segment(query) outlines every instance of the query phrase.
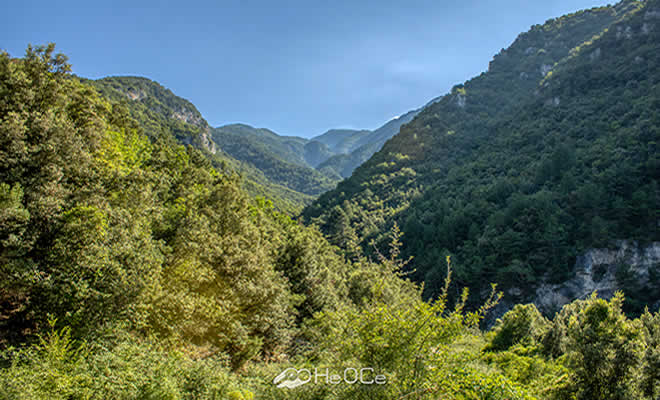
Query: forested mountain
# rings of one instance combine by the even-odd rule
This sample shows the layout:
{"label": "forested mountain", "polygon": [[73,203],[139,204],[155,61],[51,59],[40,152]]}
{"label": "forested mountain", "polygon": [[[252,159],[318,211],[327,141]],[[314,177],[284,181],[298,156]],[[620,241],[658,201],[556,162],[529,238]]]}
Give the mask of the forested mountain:
{"label": "forested mountain", "polygon": [[[223,126],[213,129],[213,134],[217,142],[230,142],[241,139],[248,141],[247,145],[256,146],[261,146],[265,148],[264,150],[269,152],[281,159],[299,166],[309,166],[304,154],[305,143],[309,143],[307,139],[293,136],[281,136],[274,132],[263,128],[254,128],[248,125],[242,124],[232,124]],[[227,144],[226,147],[231,147]]]}
{"label": "forested mountain", "polygon": [[320,194],[333,188],[338,180],[350,175],[354,169],[381,147],[388,138],[394,135],[402,124],[409,121],[411,113],[391,121],[375,131],[332,130],[311,139],[289,136],[281,136],[267,129],[253,127],[243,124],[233,124],[212,129],[193,104],[179,97],[156,82],[140,77],[110,77],[93,81],[85,80],[96,88],[104,97],[125,105],[131,115],[143,124],[154,126],[166,125],[181,143],[191,144],[214,155],[210,157],[221,161],[246,177],[245,185],[253,195],[263,195],[274,200],[278,208],[294,214]]}
{"label": "forested mountain", "polygon": [[233,124],[211,129],[214,142],[221,149],[232,157],[258,170],[269,180],[295,191],[314,197],[333,188],[339,180],[350,176],[355,168],[370,158],[390,138],[397,133],[401,126],[411,120],[420,110],[415,110],[390,121],[374,131],[342,129],[333,129],[310,139],[293,136],[281,136],[274,132],[263,128],[256,128],[243,124]]}
{"label": "forested mountain", "polygon": [[207,122],[192,103],[175,95],[168,89],[155,82],[143,77],[107,77],[95,81],[85,80],[89,84],[93,85],[103,96],[115,102],[127,105],[131,115],[144,125],[150,125],[154,128],[164,125],[171,131],[178,140],[187,144],[193,144],[212,153],[216,153],[216,148],[209,136],[210,128]]}
{"label": "forested mountain", "polygon": [[[351,177],[303,211],[308,221],[318,223],[335,243],[349,249],[357,236],[365,246],[374,238],[378,244],[395,221],[404,231],[404,256],[416,256],[409,266],[416,281],[425,281],[426,296],[435,296],[442,289],[445,272],[439,260],[446,254],[454,255],[457,283],[483,293],[490,281],[500,283],[512,303],[534,299],[540,286],[568,281],[574,275],[577,257],[592,248],[617,247],[616,241],[628,241],[657,254],[659,204],[658,178],[660,165],[657,151],[660,96],[660,24],[656,2],[625,1],[617,5],[578,12],[534,26],[494,58],[485,73],[455,88],[447,95],[425,108]],[[660,291],[655,278],[628,288],[640,307],[660,300]],[[660,272],[657,256],[650,256],[650,276]],[[624,281],[622,268],[616,279]]]}
{"label": "forested mountain", "polygon": [[388,122],[381,127],[360,137],[353,145],[349,152],[335,155],[322,162],[317,168],[327,174],[335,173],[344,178],[349,178],[355,169],[370,158],[375,153],[382,148],[386,141],[399,132],[402,125],[411,121],[422,109],[411,111]]}
{"label": "forested mountain", "polygon": [[319,165],[318,165],[317,169],[329,176],[334,176],[338,178],[345,178],[350,177],[353,171],[360,165],[370,158],[382,145],[378,143],[369,144],[363,145],[348,154],[340,154],[334,155],[328,158]]}
{"label": "forested mountain", "polygon": [[399,132],[401,126],[411,121],[422,109],[410,111],[389,121],[379,128],[373,131],[363,130],[347,130],[333,129],[311,139],[311,143],[320,142],[328,146],[330,153],[327,158],[322,159],[314,166],[320,171],[331,177],[335,177],[340,179],[349,177],[356,168],[367,160],[375,153],[382,148],[386,141]]}
{"label": "forested mountain", "polygon": [[[303,206],[310,203],[321,191],[330,189],[334,185],[329,179],[314,171],[287,164],[282,164],[272,158],[272,152],[266,152],[271,159],[271,169],[262,169],[235,156],[217,144],[216,130],[212,129],[193,104],[179,97],[156,82],[140,77],[109,77],[97,80],[82,79],[83,82],[94,87],[105,98],[115,103],[115,107],[121,109],[137,121],[142,126],[148,128],[148,133],[166,131],[182,144],[192,145],[202,151],[215,167],[238,173],[244,178],[240,181],[250,195],[265,197],[272,200],[277,209],[293,215],[298,213]],[[235,149],[227,143],[221,143],[229,148]]]}
{"label": "forested mountain", "polygon": [[398,133],[402,125],[411,121],[423,108],[422,109],[414,110],[408,112],[389,121],[385,124],[359,140],[356,144],[355,149],[357,149],[363,146],[375,143],[379,143],[379,149],[389,139]]}
{"label": "forested mountain", "polygon": [[244,176],[243,185],[252,196],[263,196],[273,200],[277,209],[296,215],[304,206],[311,203],[315,197],[333,188],[339,180],[351,174],[353,169],[369,158],[404,123],[409,121],[411,113],[391,121],[376,131],[331,130],[312,139],[308,139],[292,136],[281,136],[267,129],[254,128],[244,124],[235,124],[212,128],[192,103],[179,97],[163,86],[145,77],[104,77],[98,80],[82,80],[96,88],[102,96],[123,106],[132,117],[154,130],[165,126],[180,143],[193,145],[206,153],[216,167],[222,165]]}
{"label": "forested mountain", "polygon": [[266,129],[257,129],[244,125],[230,125],[213,129],[212,137],[216,144],[225,152],[234,158],[250,165],[258,169],[271,181],[307,195],[316,196],[335,187],[337,180],[330,178],[308,165],[305,159],[306,142],[303,138],[291,137],[281,137]]}
{"label": "forested mountain", "polygon": [[[579,12],[532,28],[492,62],[489,71],[431,103],[352,176],[305,211],[328,235],[274,208],[269,194],[284,194],[250,161],[235,160],[209,137],[215,133],[191,104],[148,79],[121,77],[92,81],[72,76],[66,56],[54,53],[54,45],[29,47],[21,59],[0,51],[0,400],[48,399],[343,400],[440,399],[463,400],[656,400],[660,394],[660,311],[644,309],[634,319],[624,311],[630,301],[620,292],[605,300],[594,293],[560,307],[554,315],[543,315],[534,304],[515,304],[486,330],[488,315],[517,290],[523,300],[538,280],[561,281],[570,273],[571,252],[624,239],[628,250],[658,240],[658,136],[660,101],[660,0],[649,0]],[[221,137],[237,136],[235,152],[247,137],[247,151],[304,169],[283,144],[299,149],[299,139],[278,137],[270,131],[235,125]],[[626,294],[655,296],[654,287],[638,287]],[[637,285],[624,264],[617,269],[622,280]],[[591,260],[606,258],[607,248],[591,251]],[[657,282],[657,270],[648,268],[645,282]],[[482,284],[499,279],[506,293]],[[636,250],[623,251],[631,260],[647,257]],[[609,279],[594,260],[590,272]],[[267,141],[275,147],[265,155],[257,153]]]}

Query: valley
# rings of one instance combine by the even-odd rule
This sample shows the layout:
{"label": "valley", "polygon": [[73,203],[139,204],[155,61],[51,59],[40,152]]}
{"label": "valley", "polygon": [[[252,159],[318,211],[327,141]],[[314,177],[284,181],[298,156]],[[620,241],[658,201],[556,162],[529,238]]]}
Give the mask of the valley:
{"label": "valley", "polygon": [[660,0],[624,0],[616,4],[582,10],[534,25],[495,55],[484,72],[431,99],[372,130],[338,129],[289,136],[241,122],[212,127],[195,105],[150,78],[124,75],[90,79],[73,73],[67,57],[52,44],[29,46],[22,57],[0,51],[0,399],[341,399],[654,400],[660,396],[660,157]]}

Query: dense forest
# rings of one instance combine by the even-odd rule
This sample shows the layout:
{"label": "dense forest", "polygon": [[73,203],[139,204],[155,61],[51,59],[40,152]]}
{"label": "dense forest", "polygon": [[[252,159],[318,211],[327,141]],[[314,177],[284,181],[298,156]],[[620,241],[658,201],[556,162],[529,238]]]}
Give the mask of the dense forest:
{"label": "dense forest", "polygon": [[[192,104],[144,78],[109,78],[93,81],[73,76],[66,56],[56,53],[54,44],[28,47],[23,58],[0,52],[0,399],[543,399],[654,400],[660,396],[660,312],[643,307],[627,310],[631,293],[618,292],[607,300],[594,294],[564,305],[553,315],[545,315],[533,304],[517,304],[491,324],[485,321],[513,285],[527,290],[543,272],[560,281],[570,272],[572,252],[615,239],[657,241],[658,112],[660,1],[648,0],[581,12],[534,27],[494,59],[488,72],[430,104],[348,179],[305,210],[307,224],[293,212],[299,204],[268,176],[223,151],[212,130]],[[306,382],[300,371],[327,370],[341,378],[335,383],[326,376]],[[353,381],[349,372],[368,374],[367,383]],[[552,74],[537,69],[552,62]],[[506,97],[499,85],[509,81]],[[276,178],[312,179],[288,175]]]}

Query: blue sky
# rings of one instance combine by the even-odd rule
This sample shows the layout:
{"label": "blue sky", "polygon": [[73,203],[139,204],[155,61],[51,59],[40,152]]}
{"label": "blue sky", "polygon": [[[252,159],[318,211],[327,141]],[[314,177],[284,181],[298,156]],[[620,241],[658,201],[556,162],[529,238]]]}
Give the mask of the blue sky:
{"label": "blue sky", "polygon": [[573,0],[539,1],[528,0],[396,1],[383,0],[285,1],[238,0],[234,1],[43,1],[21,0],[2,5],[4,20],[0,27],[0,47],[14,56],[21,56],[28,44],[57,43],[58,50],[69,56],[75,74],[90,78],[114,75],[136,75],[148,77],[171,89],[174,93],[193,102],[212,126],[238,122],[271,129],[281,134],[310,137],[336,127],[375,129],[393,117],[420,106],[486,69],[490,60],[501,48],[508,47],[520,32],[527,31],[531,25],[581,9],[605,5],[605,1]]}

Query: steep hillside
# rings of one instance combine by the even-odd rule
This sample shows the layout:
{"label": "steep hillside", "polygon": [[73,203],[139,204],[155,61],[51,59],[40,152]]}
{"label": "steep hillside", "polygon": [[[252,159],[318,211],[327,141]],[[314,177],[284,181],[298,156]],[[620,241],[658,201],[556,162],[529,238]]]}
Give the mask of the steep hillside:
{"label": "steep hillside", "polygon": [[402,125],[410,122],[423,108],[417,110],[413,110],[408,112],[389,121],[385,124],[372,132],[367,136],[358,141],[357,146],[358,148],[365,145],[376,143],[379,145],[379,149],[389,139],[398,133]]}
{"label": "steep hillside", "polygon": [[305,144],[304,151],[304,157],[308,164],[313,167],[316,168],[322,163],[329,158],[332,157],[334,153],[330,151],[330,150],[326,144],[316,141],[310,141]]}
{"label": "steep hillside", "polygon": [[331,157],[320,164],[317,169],[327,174],[333,172],[344,178],[350,177],[354,170],[370,158],[374,154],[381,149],[385,142],[399,132],[401,126],[411,121],[422,109],[411,111],[386,123],[385,125],[361,137],[353,146],[353,150],[346,154],[338,154]]}
{"label": "steep hillside", "polygon": [[514,301],[532,298],[539,283],[564,281],[572,275],[577,256],[591,247],[608,245],[615,238],[646,242],[658,240],[658,160],[657,156],[660,54],[660,22],[657,18],[657,2],[624,1],[615,6],[582,11],[535,26],[494,58],[486,73],[454,88],[452,92],[427,107],[354,174],[305,210],[307,220],[318,223],[341,246],[349,246],[348,236],[378,239],[396,220],[404,232],[404,254],[416,256],[411,265],[415,279],[426,282],[427,295],[436,295],[443,285],[444,273],[440,261],[446,253],[454,255],[458,280],[482,294],[490,282],[499,282]]}
{"label": "steep hillside", "polygon": [[270,131],[263,129],[257,129],[244,125],[229,125],[214,129],[212,135],[213,139],[222,150],[234,158],[250,165],[262,172],[270,181],[307,195],[316,196],[333,188],[338,180],[333,180],[307,165],[304,159],[305,139],[290,137],[281,137]]}
{"label": "steep hillside", "polygon": [[337,177],[344,178],[350,177],[353,171],[359,166],[367,160],[382,147],[383,143],[374,142],[362,145],[348,154],[340,154],[334,155],[317,166],[317,169],[327,175],[332,174],[336,175]]}
{"label": "steep hillside", "polygon": [[[110,77],[97,80],[79,79],[84,83],[92,86],[105,98],[113,102],[117,110],[136,120],[141,126],[145,127],[148,134],[154,136],[171,135],[182,144],[191,145],[201,150],[209,159],[216,168],[225,169],[242,175],[242,186],[253,196],[262,196],[273,200],[277,209],[292,214],[297,214],[301,208],[313,200],[314,196],[298,189],[302,189],[316,194],[318,181],[305,182],[309,176],[308,171],[299,171],[300,167],[293,165],[289,172],[289,165],[279,165],[279,169],[272,176],[288,176],[292,179],[273,180],[260,169],[249,163],[240,161],[221,149],[212,137],[215,133],[192,103],[179,97],[156,82],[140,77]],[[326,185],[321,187],[330,188],[325,177],[315,174]],[[264,131],[259,134],[267,138],[268,133]],[[291,138],[291,142],[295,144],[297,138]]]}
{"label": "steep hillside", "polygon": [[201,114],[192,103],[175,95],[168,89],[155,82],[143,77],[127,77],[108,77],[93,81],[82,79],[87,83],[91,84],[105,97],[117,103],[130,104],[129,110],[132,117],[137,119],[141,123],[154,128],[165,126],[172,132],[179,141],[188,144],[193,144],[215,154],[217,150],[210,136],[210,127]]}
{"label": "steep hillside", "polygon": [[344,154],[349,153],[359,146],[357,144],[364,138],[368,136],[371,132],[366,130],[336,129],[332,129],[322,134],[314,137],[309,140],[320,142],[326,145],[332,153],[339,154]]}
{"label": "steep hillside", "polygon": [[[229,147],[233,141],[239,139],[247,140],[254,146],[258,144],[267,147],[268,151],[278,158],[297,165],[306,167],[308,164],[304,156],[304,148],[308,140],[303,138],[292,136],[281,136],[270,130],[262,128],[255,128],[245,124],[232,124],[219,127],[213,129],[213,136],[215,141],[219,144],[224,143],[225,147]],[[224,150],[231,154],[232,153],[223,147]]]}

